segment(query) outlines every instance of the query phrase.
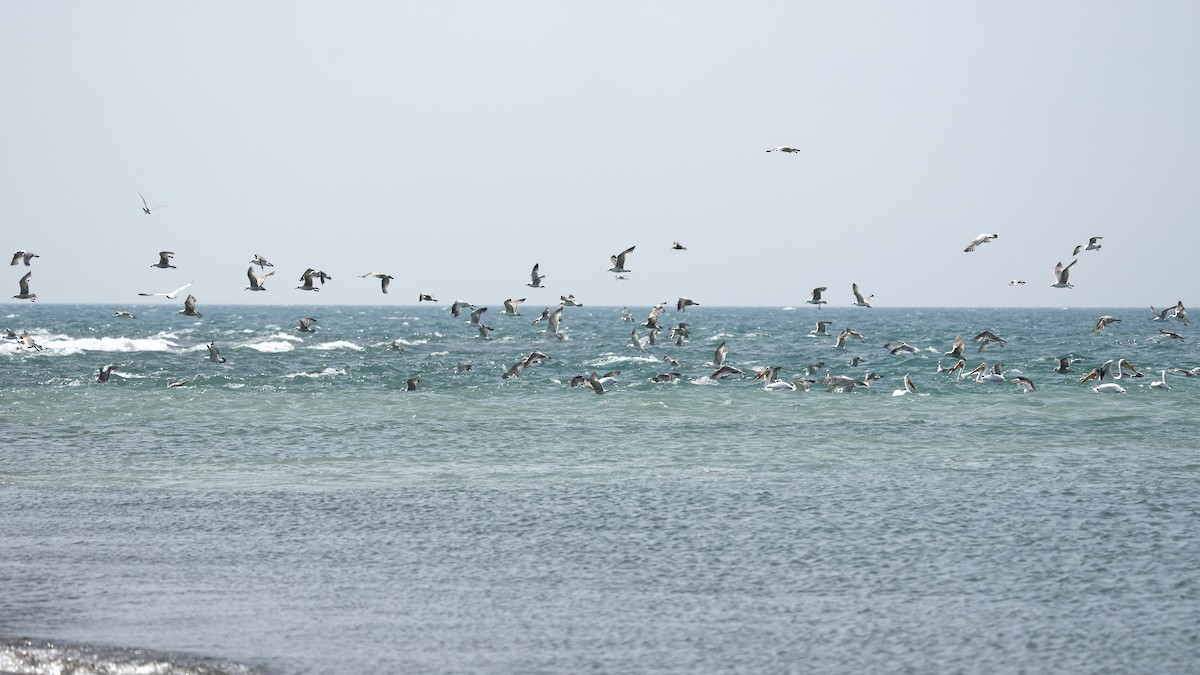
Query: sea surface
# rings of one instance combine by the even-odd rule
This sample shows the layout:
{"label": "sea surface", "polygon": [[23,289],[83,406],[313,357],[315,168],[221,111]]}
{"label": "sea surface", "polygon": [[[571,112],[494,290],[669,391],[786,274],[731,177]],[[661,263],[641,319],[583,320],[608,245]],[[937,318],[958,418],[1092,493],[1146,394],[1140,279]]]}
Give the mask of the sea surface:
{"label": "sea surface", "polygon": [[[495,329],[488,341],[443,303],[408,307],[204,306],[202,318],[180,316],[178,302],[138,306],[5,304],[0,327],[29,331],[42,352],[0,339],[0,672],[77,673],[928,673],[1183,673],[1200,671],[1200,379],[1168,371],[1169,391],[1150,388],[1162,370],[1200,367],[1199,332],[1178,321],[1154,322],[1148,308],[1060,309],[713,308],[664,309],[659,324],[690,323],[690,339],[676,346],[665,329],[644,353],[629,340],[651,307],[629,307],[636,322],[622,321],[620,307],[566,307],[559,339],[530,323],[542,310],[527,303],[516,318],[491,307],[482,320]],[[847,392],[766,390],[753,374],[772,365],[789,381],[821,361],[816,373],[882,378]],[[958,334],[966,339],[966,368],[1001,362],[1006,382],[992,385],[937,370]],[[1102,394],[1079,381],[1088,370],[1124,357],[1146,376],[1121,378],[1125,394]],[[712,379],[714,350],[722,340],[746,378]],[[819,318],[863,334],[839,351],[832,336],[809,336]],[[593,372],[621,371],[602,396],[569,380]],[[506,380],[501,375],[536,349],[549,358]],[[1006,339],[981,351],[972,337],[985,329]],[[1055,356],[1079,357],[1069,374],[1054,373]],[[917,350],[893,355],[882,345],[899,339]],[[296,330],[302,316],[318,318],[315,334]],[[893,397],[908,373],[917,392]],[[1092,333],[1103,313],[1123,320]],[[107,383],[96,379],[106,363],[118,367]],[[665,384],[649,378],[672,370],[681,376]],[[1032,379],[1034,392],[1012,382],[1016,374]],[[208,361],[210,341],[227,361]]]}

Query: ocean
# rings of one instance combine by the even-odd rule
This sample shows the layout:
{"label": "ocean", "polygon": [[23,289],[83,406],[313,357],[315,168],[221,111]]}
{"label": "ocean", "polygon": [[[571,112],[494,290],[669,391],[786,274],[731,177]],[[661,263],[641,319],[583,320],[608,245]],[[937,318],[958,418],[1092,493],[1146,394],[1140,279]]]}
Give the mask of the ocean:
{"label": "ocean", "polygon": [[[0,339],[0,673],[530,673],[1197,672],[1200,659],[1200,379],[1173,370],[1200,367],[1200,347],[1189,325],[1154,320],[1148,308],[1065,309],[665,308],[656,345],[633,346],[651,307],[629,307],[635,322],[622,321],[620,307],[566,307],[558,339],[533,322],[542,308],[523,304],[520,316],[501,316],[499,303],[483,315],[491,340],[446,306],[204,306],[202,318],[180,316],[177,302],[136,306],[6,304],[0,326],[29,332],[42,351]],[[817,375],[846,375],[869,386],[768,391],[754,373],[775,365],[786,382],[804,378],[811,363]],[[1123,357],[1145,376],[1118,379],[1124,394],[1096,393],[1084,373]],[[711,378],[715,348],[723,341],[744,377]],[[1005,381],[994,385],[958,375],[979,365],[1001,363]],[[619,370],[601,396],[570,378]],[[963,371],[937,372],[957,360],[943,355],[960,334],[966,342]],[[511,378],[502,375],[536,350],[546,356]],[[1005,339],[982,350],[972,337],[986,329]],[[848,326],[863,334],[837,349],[834,336]],[[690,323],[685,344],[671,342],[669,327]],[[1071,373],[1057,374],[1055,357],[1076,356]],[[829,320],[829,336],[810,336],[818,320]],[[300,317],[316,317],[312,334],[297,330]],[[894,354],[882,346],[897,340],[915,349]],[[1104,313],[1123,319],[1093,333]],[[1165,369],[1169,391],[1149,387]],[[106,383],[96,375],[108,363],[117,367]],[[908,374],[916,392],[896,396]],[[213,342],[225,363],[207,360]]]}

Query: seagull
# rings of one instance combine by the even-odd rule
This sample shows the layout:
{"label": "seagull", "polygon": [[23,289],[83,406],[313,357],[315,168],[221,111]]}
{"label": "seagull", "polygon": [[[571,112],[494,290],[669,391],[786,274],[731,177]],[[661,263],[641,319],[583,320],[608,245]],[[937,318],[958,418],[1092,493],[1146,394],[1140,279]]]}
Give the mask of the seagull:
{"label": "seagull", "polygon": [[978,246],[998,238],[998,234],[990,234],[984,233],[979,235],[968,244],[964,251],[969,253],[975,250]]}
{"label": "seagull", "polygon": [[671,248],[674,250],[687,250],[686,246],[685,246],[678,241],[674,241]]}
{"label": "seagull", "polygon": [[37,294],[29,292],[29,283],[31,276],[31,272],[27,272],[19,281],[19,294],[11,296],[16,299],[27,299],[32,302],[36,302]]}
{"label": "seagull", "polygon": [[1068,278],[1071,270],[1079,260],[1075,259],[1071,263],[1064,267],[1060,260],[1054,270],[1054,275],[1056,282],[1051,286],[1057,288],[1074,288],[1073,284],[1068,283]]}
{"label": "seagull", "polygon": [[1166,383],[1166,370],[1161,370],[1161,379],[1150,384],[1149,386],[1154,389],[1169,390],[1172,388]]}
{"label": "seagull", "polygon": [[177,388],[185,386],[190,380],[190,378],[184,378],[179,380],[170,382],[167,386],[169,388]]}
{"label": "seagull", "polygon": [[26,330],[24,330],[21,335],[17,338],[20,343],[17,348],[20,350],[32,349],[39,352],[43,350],[43,347],[37,344],[30,333]]}
{"label": "seagull", "polygon": [[14,266],[21,262],[26,266],[30,266],[30,262],[32,258],[40,256],[30,251],[20,250],[13,254],[10,265]]}
{"label": "seagull", "polygon": [[267,266],[273,266],[273,264],[268,261],[264,258],[257,254],[254,254],[253,258],[250,262],[250,264],[255,264],[260,266],[260,268],[264,268]]}
{"label": "seagull", "polygon": [[535,263],[531,271],[531,281],[525,285],[534,288],[542,288],[542,281],[545,277],[545,275],[539,275],[539,267],[540,263]]}
{"label": "seagull", "polygon": [[904,388],[900,389],[894,390],[892,394],[893,397],[916,393],[916,388],[909,375],[905,373],[903,380]]}
{"label": "seagull", "polygon": [[428,293],[419,293],[418,301],[420,302],[427,301],[436,303],[438,302],[437,298],[433,295]]}
{"label": "seagull", "polygon": [[110,364],[101,367],[97,377],[97,382],[108,382],[113,371],[117,370],[117,366]]}
{"label": "seagull", "polygon": [[421,379],[419,376],[415,376],[406,380],[406,385],[405,387],[406,391],[414,391],[417,389],[417,385]]}
{"label": "seagull", "polygon": [[646,336],[639,336],[636,329],[631,331],[630,338],[630,344],[636,349],[642,352],[646,352],[647,351],[645,346],[650,337]]}
{"label": "seagull", "polygon": [[821,304],[828,304],[823,300],[821,298],[821,294],[828,289],[826,287],[820,287],[813,289],[810,299],[806,301],[809,304],[813,304],[817,305],[819,310]]}
{"label": "seagull", "polygon": [[196,303],[196,298],[190,294],[185,298],[184,305],[184,309],[179,311],[178,313],[188,316],[202,317],[202,314],[196,311],[195,307]]}
{"label": "seagull", "polygon": [[779,146],[766,150],[766,152],[775,152],[792,153],[796,153],[801,152],[799,148],[783,145],[785,146]]}
{"label": "seagull", "polygon": [[678,368],[681,367],[681,362],[674,358],[668,355],[663,355],[662,360],[667,364],[672,367]]}
{"label": "seagull", "polygon": [[525,298],[514,299],[510,298],[504,301],[504,311],[500,314],[503,316],[520,316],[518,308],[521,303],[525,301]]}
{"label": "seagull", "polygon": [[469,323],[474,324],[479,324],[481,315],[489,309],[486,307],[480,307],[472,310]]}
{"label": "seagull", "polygon": [[563,312],[563,306],[559,306],[554,312],[550,312],[547,317],[548,325],[547,332],[561,338],[563,337],[559,330],[560,323]]}
{"label": "seagull", "polygon": [[853,282],[852,287],[852,291],[855,298],[854,306],[871,307],[869,303],[874,298],[873,294],[865,298],[863,296],[857,284]]}
{"label": "seagull", "polygon": [[818,321],[814,330],[809,332],[809,336],[831,336],[827,331],[828,326],[831,325],[832,321]]}
{"label": "seagull", "polygon": [[132,312],[122,310],[114,312],[114,317],[127,318],[133,319],[135,316]]}
{"label": "seagull", "polygon": [[1097,242],[1104,237],[1091,237],[1086,245],[1082,244],[1076,246],[1072,256],[1076,256],[1082,251],[1098,250],[1101,249],[1101,245]]}
{"label": "seagull", "polygon": [[194,282],[194,280],[168,293],[139,293],[138,296],[162,296],[171,299],[175,299],[180,292],[191,286]]}
{"label": "seagull", "polygon": [[723,364],[730,351],[724,339],[715,350],[712,363],[716,367],[720,368]]}
{"label": "seagull", "polygon": [[1070,366],[1074,361],[1078,360],[1069,355],[1064,357],[1055,357],[1056,365],[1054,372],[1062,374],[1070,373],[1075,371],[1071,370]]}
{"label": "seagull", "polygon": [[247,275],[250,285],[243,290],[258,291],[266,291],[265,285],[266,279],[275,274],[275,271],[270,272],[258,278],[253,271],[253,265],[247,268]]}
{"label": "seagull", "polygon": [[475,307],[471,303],[455,300],[452,304],[450,309],[452,316],[456,317],[460,316],[461,310],[465,308],[469,308],[473,309]]}
{"label": "seagull", "polygon": [[610,260],[613,266],[607,271],[618,274],[618,279],[621,278],[621,273],[626,273],[632,271],[624,267],[627,256],[635,250],[635,246],[631,246],[617,255],[610,256]]}
{"label": "seagull", "polygon": [[1013,278],[1015,279],[1010,280],[1009,285],[1012,286],[1025,285],[1026,283],[1025,281],[1017,279]]}
{"label": "seagull", "polygon": [[678,379],[682,376],[680,372],[666,372],[653,376],[649,381],[656,383],[672,382]]}
{"label": "seagull", "polygon": [[630,278],[629,277],[623,274],[616,274],[614,278],[614,280],[620,281],[621,280],[627,280]]}
{"label": "seagull", "polygon": [[478,325],[478,329],[480,337],[484,339],[492,339],[488,336],[494,329],[481,323]]}
{"label": "seagull", "polygon": [[681,296],[677,299],[676,306],[677,311],[685,311],[687,307],[692,306],[699,306],[699,303],[694,301],[689,298]]}
{"label": "seagull", "polygon": [[1159,333],[1167,336],[1174,339],[1184,339],[1184,336],[1182,334],[1164,329],[1159,329]]}
{"label": "seagull", "polygon": [[1036,391],[1036,386],[1029,378],[1022,376],[1016,376],[1011,381],[1022,386],[1025,392]]}
{"label": "seagull", "polygon": [[965,343],[961,335],[957,335],[955,339],[951,350],[945,353],[944,356],[962,359],[965,347]]}
{"label": "seagull", "polygon": [[207,345],[208,351],[209,353],[207,358],[210,362],[221,363],[225,363],[227,359],[221,357],[218,349],[214,341]]}
{"label": "seagull", "polygon": [[394,340],[388,344],[387,349],[390,351],[395,351],[403,353],[405,350],[403,344],[400,340]]}
{"label": "seagull", "polygon": [[310,268],[302,275],[301,280],[304,284],[295,288],[306,291],[320,291],[320,289],[313,285],[314,271]]}
{"label": "seagull", "polygon": [[589,376],[585,382],[597,395],[605,393],[605,389],[601,380],[597,376],[597,374],[594,370]]}
{"label": "seagull", "polygon": [[298,321],[299,326],[295,329],[301,332],[311,333],[316,331],[310,325],[319,321],[315,318],[309,317],[301,317]]}
{"label": "seagull", "polygon": [[978,352],[982,352],[990,344],[995,343],[1006,344],[1005,340],[989,330],[984,330],[973,337],[973,341],[981,343],[977,351]]}
{"label": "seagull", "polygon": [[322,285],[328,280],[332,280],[332,277],[324,272],[313,268],[309,268],[302,274],[301,281],[306,281],[306,277],[319,279]]}
{"label": "seagull", "polygon": [[884,348],[888,350],[893,355],[898,355],[904,353],[912,354],[918,352],[918,349],[902,341],[890,342],[884,345]]}
{"label": "seagull", "polygon": [[[369,272],[362,275],[362,278],[373,277],[381,279],[381,287],[382,293],[387,294],[388,292],[388,286],[394,277],[385,273],[379,272]],[[322,284],[324,281],[324,276],[322,272],[317,275],[322,277]]]}
{"label": "seagull", "polygon": [[153,267],[165,269],[168,268],[176,268],[175,265],[170,264],[170,260],[174,257],[174,253],[169,251],[162,251],[158,253],[160,261],[150,266]]}
{"label": "seagull", "polygon": [[1114,323],[1121,322],[1121,319],[1110,315],[1101,316],[1091,332],[1094,333],[1098,333],[1104,328]]}
{"label": "seagull", "polygon": [[583,305],[577,302],[576,298],[573,294],[569,294],[564,296],[560,295],[560,299],[562,306],[571,306],[582,307]]}
{"label": "seagull", "polygon": [[741,378],[745,379],[745,373],[741,370],[735,367],[728,365],[722,365],[708,377],[713,380],[719,380],[730,376],[737,375]]}
{"label": "seagull", "polygon": [[156,209],[165,207],[168,205],[157,205],[154,207],[149,207],[147,202],[142,194],[139,189],[138,193],[143,203],[143,212],[148,215],[152,214],[152,209]]}
{"label": "seagull", "polygon": [[634,322],[635,320],[633,316],[630,312],[627,307],[623,307],[621,311],[621,317],[622,321],[629,322]]}

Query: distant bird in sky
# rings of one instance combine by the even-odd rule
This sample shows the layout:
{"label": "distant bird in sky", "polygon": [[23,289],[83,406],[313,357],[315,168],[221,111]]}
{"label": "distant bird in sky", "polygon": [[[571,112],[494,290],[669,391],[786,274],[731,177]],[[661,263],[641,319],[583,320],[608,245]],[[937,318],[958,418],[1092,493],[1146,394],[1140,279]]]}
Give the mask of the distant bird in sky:
{"label": "distant bird in sky", "polygon": [[583,305],[577,301],[576,297],[572,293],[567,295],[560,295],[560,301],[563,306],[571,306],[582,307]]}
{"label": "distant bird in sky", "polygon": [[674,241],[672,245],[672,250],[687,250],[686,246],[685,246],[678,241]]}
{"label": "distant bird in sky", "polygon": [[871,307],[870,302],[874,298],[873,294],[865,298],[861,292],[857,284],[853,282],[852,287],[852,291],[855,298],[854,306]]}
{"label": "distant bird in sky", "polygon": [[542,281],[545,277],[545,275],[539,275],[539,263],[535,263],[531,271],[531,281],[525,285],[535,288],[542,288]]}
{"label": "distant bird in sky", "polygon": [[1067,281],[1071,270],[1079,260],[1075,259],[1068,265],[1064,267],[1061,261],[1057,264],[1054,270],[1055,283],[1051,287],[1062,288],[1072,288],[1075,286]]}
{"label": "distant bird in sky", "polygon": [[790,146],[782,145],[766,150],[766,152],[798,153],[801,149]]}
{"label": "distant bird in sky", "polygon": [[32,258],[40,256],[30,251],[20,250],[13,254],[10,265],[14,266],[19,264],[21,261],[26,266],[30,266],[30,262]]}
{"label": "distant bird in sky", "polygon": [[636,246],[632,246],[616,255],[611,256],[610,259],[612,266],[608,271],[614,273],[620,274],[630,272],[631,270],[625,268],[626,257],[635,250]]}
{"label": "distant bird in sky", "polygon": [[1102,246],[1098,242],[1104,237],[1100,237],[1091,237],[1087,244],[1081,244],[1076,246],[1072,255],[1077,256],[1081,251],[1100,250]]}
{"label": "distant bird in sky", "polygon": [[168,293],[139,293],[140,296],[162,296],[171,299],[175,299],[180,292],[191,286],[194,282],[194,280]]}
{"label": "distant bird in sky", "polygon": [[140,198],[143,203],[143,211],[146,215],[150,215],[154,209],[163,208],[168,205],[157,205],[154,207],[150,207],[147,202],[145,198],[139,190],[138,193]]}
{"label": "distant bird in sky", "polygon": [[379,278],[381,281],[381,287],[382,293],[387,294],[390,282],[394,277],[385,273],[379,272],[369,272],[362,275],[363,278],[372,277]]}
{"label": "distant bird in sky", "polygon": [[1098,333],[1104,328],[1114,323],[1121,322],[1121,319],[1110,315],[1101,316],[1091,332],[1094,333]]}
{"label": "distant bird in sky", "polygon": [[308,277],[318,279],[322,285],[327,281],[332,279],[331,276],[320,270],[313,268],[307,268],[305,272],[302,274],[301,281],[305,281],[305,277]]}
{"label": "distant bird in sky", "polygon": [[29,299],[31,302],[36,301],[37,295],[30,292],[30,284],[31,272],[27,272],[19,281],[19,294],[11,296],[16,299]]}
{"label": "distant bird in sky", "polygon": [[275,274],[275,271],[270,272],[260,277],[256,276],[253,270],[253,265],[247,268],[247,275],[250,285],[243,290],[258,291],[266,291],[265,284],[266,279]]}
{"label": "distant bird in sky", "polygon": [[992,234],[982,233],[970,242],[964,250],[964,252],[973,252],[978,246],[998,238],[998,234]]}
{"label": "distant bird in sky", "polygon": [[185,298],[184,305],[184,309],[179,311],[178,313],[188,316],[202,317],[203,316],[200,312],[196,311],[196,298],[190,294]]}
{"label": "distant bird in sky", "polygon": [[316,331],[312,328],[312,324],[318,321],[316,318],[308,317],[301,317],[298,321],[298,327],[295,329],[301,332],[311,333]]}
{"label": "distant bird in sky", "polygon": [[170,263],[170,262],[174,255],[174,253],[170,251],[159,251],[159,259],[157,263],[151,265],[151,267],[166,269],[167,268],[176,268],[176,266]]}
{"label": "distant bird in sky", "polygon": [[692,306],[698,306],[700,304],[691,299],[686,297],[681,296],[677,299],[676,306],[677,311],[685,311],[687,307]]}
{"label": "distant bird in sky", "polygon": [[267,266],[273,266],[273,264],[268,261],[264,258],[257,254],[254,254],[253,258],[250,262],[250,264],[260,265],[260,268],[264,268]]}
{"label": "distant bird in sky", "polygon": [[1012,279],[1009,283],[1010,286],[1014,286],[1025,285],[1026,283],[1025,281],[1017,279]]}
{"label": "distant bird in sky", "polygon": [[828,287],[818,287],[813,289],[811,293],[810,299],[806,301],[809,304],[817,305],[819,310],[821,304],[827,304],[827,302],[822,299],[822,293],[826,291]]}
{"label": "distant bird in sky", "polygon": [[428,293],[419,293],[418,301],[422,302],[426,301],[436,303],[438,302],[437,298],[433,295]]}

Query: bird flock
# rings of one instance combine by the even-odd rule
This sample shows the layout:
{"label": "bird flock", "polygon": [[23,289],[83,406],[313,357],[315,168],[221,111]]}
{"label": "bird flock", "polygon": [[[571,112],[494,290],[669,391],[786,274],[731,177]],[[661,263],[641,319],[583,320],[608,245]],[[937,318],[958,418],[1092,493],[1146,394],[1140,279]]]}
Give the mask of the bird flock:
{"label": "bird flock", "polygon": [[[818,385],[829,392],[847,392],[869,387],[881,377],[870,370],[861,377],[828,373],[816,378],[825,362],[805,365],[804,374],[788,379],[781,375],[782,366],[771,366],[754,373],[753,381],[762,381],[765,391],[807,391]],[[942,356],[955,360],[949,367],[938,362],[936,374],[984,383],[1014,382],[1028,392],[1038,389],[1031,379],[1023,375],[1006,378],[1002,363],[982,363],[969,370],[966,365],[966,342],[960,334]],[[658,344],[660,332],[668,330],[668,342],[681,347],[691,336],[691,324],[681,321],[674,326],[662,325],[666,302],[654,305],[646,320],[630,331],[629,347],[643,354]],[[1123,393],[1119,379],[1144,376],[1124,359],[1113,359],[1085,374],[1080,383],[1095,381],[1094,392]],[[563,330],[564,308],[584,306],[573,294],[562,294],[556,308],[546,307],[531,325],[545,324],[538,332],[558,340],[567,339]],[[483,318],[489,307],[455,299],[448,309],[455,318],[468,309],[467,324],[473,326],[479,339],[490,340],[493,329]],[[715,382],[729,378],[746,379],[749,374],[727,362],[731,349],[723,340],[713,352],[708,379]],[[276,274],[273,263],[254,253],[247,268],[248,292],[266,292],[268,280]],[[10,265],[31,268],[20,277],[14,299],[36,301],[38,294],[31,292],[32,260],[41,256],[25,249],[14,252]],[[593,371],[569,379],[569,387],[583,386],[600,395],[615,386],[620,373],[615,371],[601,375]],[[844,352],[850,339],[866,342],[866,337],[850,326],[830,334],[831,321],[818,321],[810,337],[834,337],[833,348]],[[633,270],[628,266],[637,246],[630,246],[610,256],[608,271],[618,280],[628,279]],[[507,368],[502,374],[503,379],[518,378],[524,370],[543,364],[552,357],[536,349]],[[319,292],[334,276],[310,266],[298,277],[300,291]],[[1151,306],[1153,321],[1189,324],[1182,300],[1160,311]],[[1053,269],[1054,288],[1074,288],[1069,276],[1078,262],[1077,257],[1067,264],[1059,261]],[[670,369],[650,379],[657,383],[675,382],[682,377],[679,360],[664,354],[662,360]],[[27,331],[19,334],[7,328],[4,338],[16,341],[20,350],[38,351],[42,349]],[[980,354],[991,345],[1004,345],[1006,340],[986,329],[972,338]],[[970,254],[1000,238],[996,233],[983,233],[969,241],[963,251]],[[875,295],[866,295],[855,282],[851,287],[852,306],[871,309]],[[174,251],[159,251],[151,269],[177,269]],[[505,298],[500,316],[521,317],[520,307],[528,298]],[[525,285],[534,289],[544,289],[547,277],[535,261]],[[921,349],[897,340],[882,345],[892,356],[916,353]],[[167,292],[141,292],[137,295],[175,300],[194,284],[195,280]],[[381,292],[387,295],[393,275],[372,270],[361,275],[365,279],[378,279]],[[185,295],[180,315],[202,318],[195,295]],[[828,286],[815,287],[806,302],[818,308],[827,303]],[[1074,248],[1072,255],[1101,250],[1101,237],[1095,236]],[[909,374],[902,376],[903,388],[893,391],[894,396],[911,395],[919,390]],[[1098,334],[1122,319],[1107,314],[1099,318],[1091,331]],[[1055,373],[1070,374],[1073,356],[1056,357]],[[316,317],[301,317],[295,330],[304,333],[315,332]],[[701,304],[681,295],[673,305],[679,314]],[[225,364],[215,341],[207,344],[210,363]],[[101,368],[96,381],[107,382],[119,368],[109,363]],[[1184,339],[1180,332],[1161,327],[1158,332],[1166,339]],[[1169,389],[1164,368],[1152,388]],[[800,150],[791,146],[778,146],[766,152],[796,153]],[[419,292],[418,302],[439,302],[432,293]],[[151,207],[140,193],[143,213],[149,215],[162,206]],[[406,390],[414,390],[422,379],[418,375],[406,380]],[[1188,377],[1200,374],[1200,369],[1173,368]],[[627,307],[622,309],[620,321],[636,322]],[[137,318],[131,311],[118,311],[113,316],[130,319]],[[688,247],[673,240],[669,249],[684,252]],[[854,356],[849,365],[857,368],[863,358]],[[392,342],[388,349],[404,351],[399,342]],[[186,379],[170,383],[171,388],[186,385]],[[1013,278],[1009,285],[1025,285],[1025,281]],[[470,364],[459,364],[458,370],[470,369]]]}

